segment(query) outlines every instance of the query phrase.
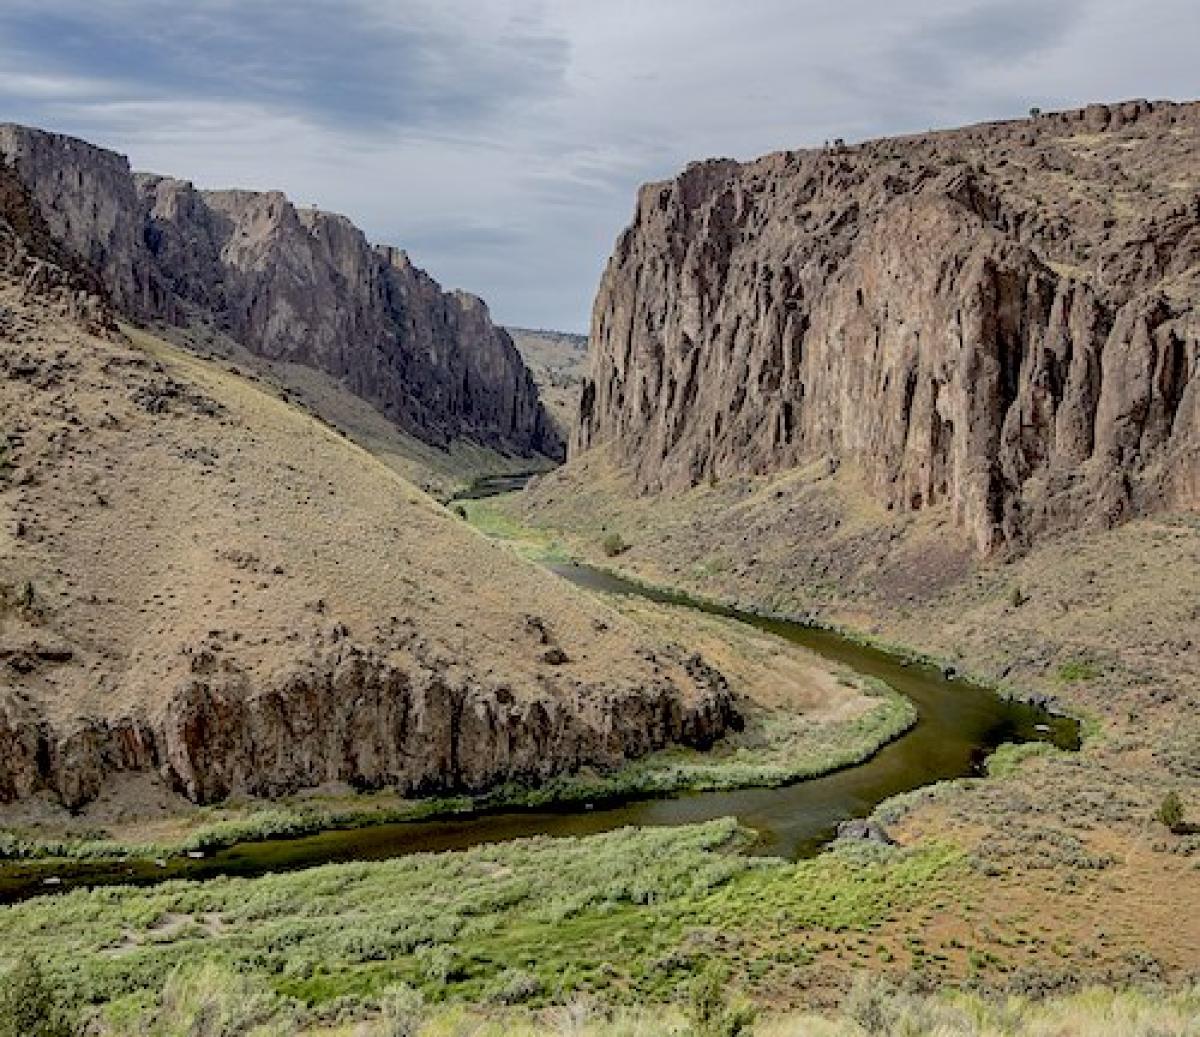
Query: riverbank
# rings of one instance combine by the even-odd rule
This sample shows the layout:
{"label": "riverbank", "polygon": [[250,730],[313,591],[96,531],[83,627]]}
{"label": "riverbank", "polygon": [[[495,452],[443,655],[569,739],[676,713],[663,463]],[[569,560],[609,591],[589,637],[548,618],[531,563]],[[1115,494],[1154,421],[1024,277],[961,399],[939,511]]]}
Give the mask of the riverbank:
{"label": "riverbank", "polygon": [[653,753],[609,773],[590,770],[551,779],[536,786],[506,784],[485,794],[406,799],[387,791],[354,794],[350,789],[291,797],[278,801],[245,801],[200,808],[181,803],[179,813],[104,825],[88,813],[0,831],[0,860],[158,862],[165,871],[170,858],[202,855],[254,842],[304,837],[327,831],[472,816],[486,812],[619,802],[634,798],[721,789],[776,786],[826,774],[861,762],[912,727],[918,718],[912,704],[881,681],[860,679],[850,667],[833,665],[783,638],[727,617],[707,615],[694,609],[607,595],[605,599],[655,638],[679,644],[686,652],[699,652],[730,677],[743,715],[743,727],[704,752],[680,747]]}
{"label": "riverbank", "polygon": [[[519,494],[481,502],[471,517],[529,551],[546,550],[615,568],[623,575],[701,599],[812,619],[826,628],[853,630],[871,644],[902,645],[945,668],[1083,718],[1085,742],[1079,754],[1007,753],[998,761],[1002,779],[921,790],[887,804],[889,822],[902,842],[947,839],[976,857],[989,875],[1021,877],[1010,889],[982,882],[977,892],[980,913],[1011,919],[1037,912],[1057,919],[1065,944],[1077,947],[1102,939],[1154,974],[1200,975],[1200,919],[1181,919],[1171,906],[1200,898],[1200,839],[1186,827],[1173,834],[1156,820],[1161,803],[1174,790],[1192,817],[1200,808],[1200,641],[1194,588],[1200,575],[1200,524],[1194,515],[1166,515],[1099,530],[1082,529],[1010,556],[978,560],[957,538],[944,508],[899,515],[873,505],[853,471],[816,465],[774,477],[738,477],[673,495],[637,497],[629,476],[608,465],[602,450],[583,456]],[[617,535],[621,550],[610,556],[604,544]],[[1098,975],[1084,962],[1080,976]]]}
{"label": "riverbank", "polygon": [[[984,875],[980,862],[950,843],[930,841],[904,848],[843,843],[814,859],[795,863],[737,853],[745,834],[730,819],[698,826],[625,830],[582,839],[543,839],[384,862],[338,864],[263,878],[77,891],[0,910],[0,940],[10,949],[36,941],[46,985],[103,1033],[157,1032],[148,1023],[185,1003],[219,1007],[247,1033],[336,1033],[407,1006],[421,1022],[466,1018],[545,1023],[570,1005],[593,1005],[599,1015],[631,1005],[656,1034],[664,1022],[686,1022],[698,987],[708,975],[723,974],[721,1004],[753,1003],[764,1017],[758,1033],[771,1034],[770,1020],[804,1008],[860,1020],[866,1004],[900,1006],[898,990],[966,989],[992,997],[1074,990],[1084,976],[1105,974],[1114,986],[1160,981],[1105,941],[1075,948],[1054,919],[1035,912],[1001,923],[977,899],[983,883],[1000,897],[1015,892],[1016,877]],[[969,925],[947,925],[952,912],[965,912]],[[877,977],[869,992],[862,989],[865,972]],[[1163,995],[1160,1004],[1191,1004],[1185,1001]]]}

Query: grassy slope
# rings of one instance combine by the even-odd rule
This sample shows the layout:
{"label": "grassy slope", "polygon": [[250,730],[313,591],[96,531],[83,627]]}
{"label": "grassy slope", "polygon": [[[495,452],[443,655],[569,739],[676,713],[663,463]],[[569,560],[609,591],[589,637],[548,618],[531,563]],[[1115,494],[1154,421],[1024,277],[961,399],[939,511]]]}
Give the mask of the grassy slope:
{"label": "grassy slope", "polygon": [[443,501],[479,477],[552,468],[553,462],[540,456],[509,455],[467,440],[457,440],[445,449],[429,445],[401,430],[367,402],[346,390],[338,381],[323,372],[298,364],[271,360],[256,355],[214,329],[202,327],[178,328],[168,326],[156,329],[157,333],[197,354],[231,365],[241,376],[258,383],[264,389],[333,427],[406,479]]}

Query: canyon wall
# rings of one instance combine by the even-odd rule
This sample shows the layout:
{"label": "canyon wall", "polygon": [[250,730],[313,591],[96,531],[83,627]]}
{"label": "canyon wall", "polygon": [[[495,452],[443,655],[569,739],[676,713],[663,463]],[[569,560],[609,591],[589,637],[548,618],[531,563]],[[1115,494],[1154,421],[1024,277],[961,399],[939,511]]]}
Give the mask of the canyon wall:
{"label": "canyon wall", "polygon": [[943,503],[983,553],[1080,521],[1110,524],[1134,512],[1200,506],[1200,104],[1131,102],[912,137],[776,154],[745,164],[724,160],[694,164],[674,180],[642,188],[633,224],[620,236],[592,312],[590,372],[572,439],[573,454],[604,443],[633,471],[641,492],[672,490],[739,472],[768,473],[816,460],[859,465],[872,492],[891,509],[916,510]]}
{"label": "canyon wall", "polygon": [[98,275],[116,308],[137,322],[210,323],[262,357],[305,364],[332,375],[416,437],[442,447],[457,438],[468,438],[505,451],[561,457],[563,445],[540,402],[533,380],[506,332],[492,324],[484,302],[463,292],[445,292],[398,249],[374,246],[344,217],[294,206],[279,192],[199,191],[187,182],[132,172],[125,157],[72,138],[14,125],[0,125],[0,153],[36,197],[54,238]]}

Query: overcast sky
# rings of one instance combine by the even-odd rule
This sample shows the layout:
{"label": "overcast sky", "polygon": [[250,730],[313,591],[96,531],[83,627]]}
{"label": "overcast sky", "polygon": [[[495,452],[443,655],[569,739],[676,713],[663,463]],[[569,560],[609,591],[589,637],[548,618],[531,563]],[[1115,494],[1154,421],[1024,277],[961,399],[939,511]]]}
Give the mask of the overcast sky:
{"label": "overcast sky", "polygon": [[1045,109],[1140,96],[1188,99],[1200,96],[1200,2],[1193,0],[610,0],[98,0],[0,0],[0,117],[72,133],[127,153],[136,167],[186,177],[202,187],[282,188],[294,199],[347,214],[375,240],[403,246],[445,285],[479,292],[502,322],[585,331],[594,289],[615,238],[631,216],[637,184],[670,176],[690,160],[713,156],[749,157],[773,150],[1019,115],[1036,103]]}

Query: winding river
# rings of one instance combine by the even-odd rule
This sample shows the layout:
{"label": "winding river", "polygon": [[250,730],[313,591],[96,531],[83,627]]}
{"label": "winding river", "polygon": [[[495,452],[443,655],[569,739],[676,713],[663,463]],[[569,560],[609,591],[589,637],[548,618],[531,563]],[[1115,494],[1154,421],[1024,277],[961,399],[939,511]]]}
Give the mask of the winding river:
{"label": "winding river", "polygon": [[0,903],[84,885],[156,882],[171,878],[205,879],[223,875],[249,876],[337,861],[378,860],[412,853],[449,851],[532,836],[585,836],[632,825],[681,825],[734,815],[758,836],[750,852],[795,857],[812,855],[831,838],[840,820],[868,815],[884,799],[934,782],[977,774],[985,757],[1001,743],[1046,740],[1062,748],[1078,748],[1078,726],[1072,720],[1023,703],[1006,700],[986,688],[947,677],[936,667],[912,662],[823,629],[697,603],[678,595],[651,590],[581,564],[556,564],[549,567],[561,577],[592,591],[643,596],[652,600],[715,612],[786,638],[863,675],[881,679],[915,703],[918,724],[861,764],[789,786],[695,793],[555,809],[507,810],[325,832],[305,837],[239,844],[198,859],[176,856],[166,861],[28,861],[0,866]]}

